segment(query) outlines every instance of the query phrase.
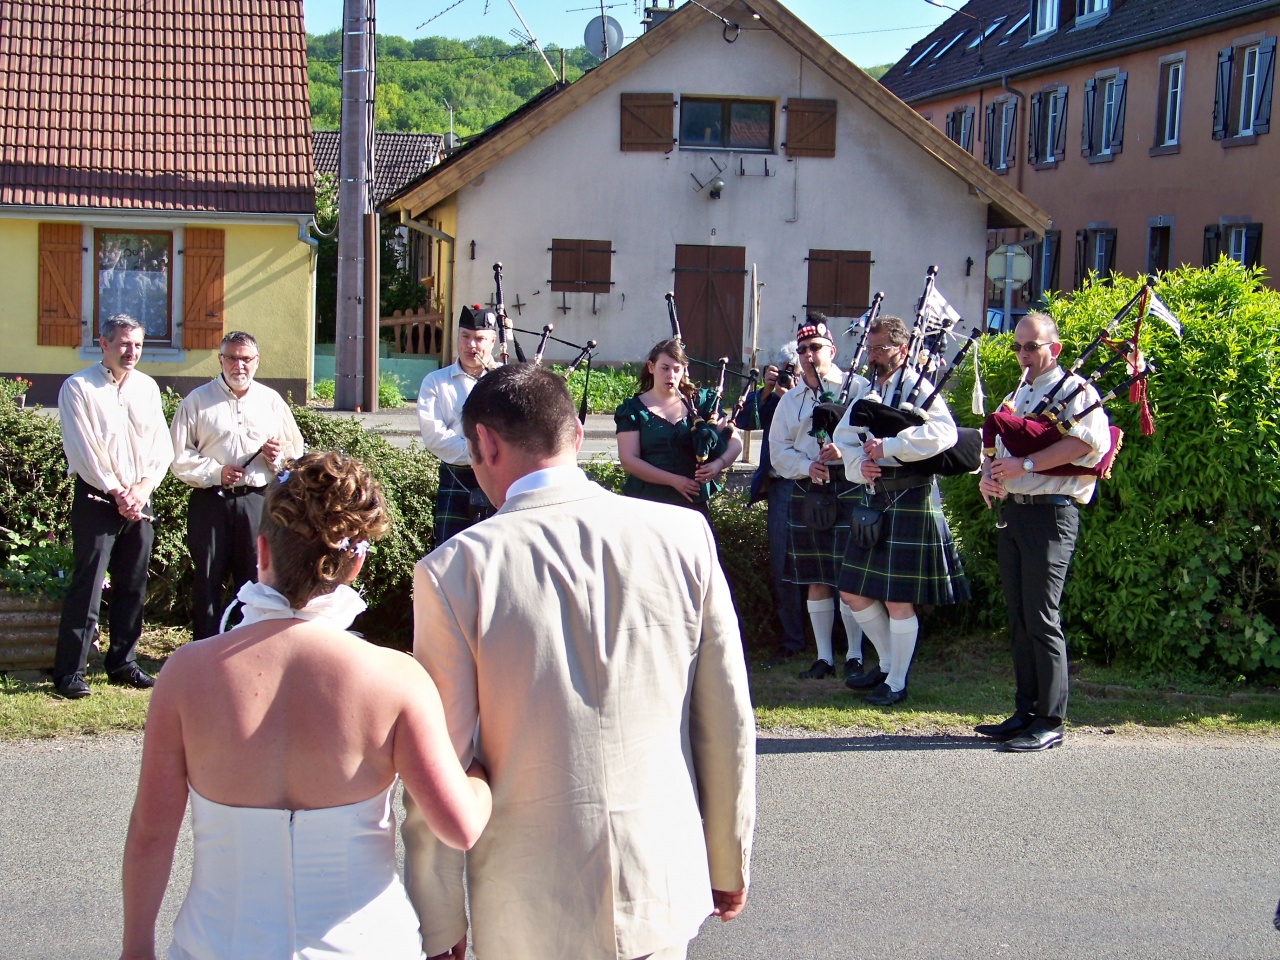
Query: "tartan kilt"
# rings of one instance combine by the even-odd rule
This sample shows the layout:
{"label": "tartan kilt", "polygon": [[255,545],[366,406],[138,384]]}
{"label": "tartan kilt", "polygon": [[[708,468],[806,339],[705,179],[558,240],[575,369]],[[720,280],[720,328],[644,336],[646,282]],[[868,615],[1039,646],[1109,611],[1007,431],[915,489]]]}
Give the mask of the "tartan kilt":
{"label": "tartan kilt", "polygon": [[849,538],[837,584],[841,591],[875,600],[933,605],[947,605],[969,600],[970,590],[954,542],[942,513],[931,498],[931,485],[874,496],[869,495],[866,485],[859,485],[857,505],[880,508],[888,501],[884,519],[885,529],[879,542],[869,550],[859,546]]}
{"label": "tartan kilt", "polygon": [[441,463],[439,473],[439,483],[434,513],[433,532],[433,547],[438,546],[454,535],[494,513],[493,507],[483,508],[473,507],[470,501],[472,491],[480,489],[474,473],[470,468],[459,468]]}
{"label": "tartan kilt", "polygon": [[838,580],[850,530],[850,513],[858,495],[857,487],[863,486],[846,481],[839,467],[834,467],[831,483],[836,490],[839,506],[836,523],[828,530],[815,530],[804,523],[804,502],[811,485],[808,479],[794,480],[774,479],[774,483],[791,485],[788,525],[788,547],[783,579],[789,582],[804,585],[816,583],[836,587]]}

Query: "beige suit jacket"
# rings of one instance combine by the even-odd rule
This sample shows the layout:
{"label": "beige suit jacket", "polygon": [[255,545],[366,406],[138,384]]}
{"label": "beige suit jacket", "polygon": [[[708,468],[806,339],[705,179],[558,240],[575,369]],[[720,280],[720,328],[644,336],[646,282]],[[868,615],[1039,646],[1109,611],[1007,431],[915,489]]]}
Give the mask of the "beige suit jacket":
{"label": "beige suit jacket", "polygon": [[[574,485],[529,491],[510,498],[495,516],[455,536],[418,564],[415,573],[415,654],[439,686],[453,743],[465,765],[475,749],[489,771],[494,803],[491,823],[466,859],[473,942],[479,960],[625,960],[690,941],[712,909],[711,891],[746,888],[755,812],[755,730],[737,619],[709,528],[699,515],[678,507],[619,497],[586,480]],[[463,855],[436,842],[408,796],[404,831],[407,889],[421,917],[426,954],[445,952],[465,933]]]}

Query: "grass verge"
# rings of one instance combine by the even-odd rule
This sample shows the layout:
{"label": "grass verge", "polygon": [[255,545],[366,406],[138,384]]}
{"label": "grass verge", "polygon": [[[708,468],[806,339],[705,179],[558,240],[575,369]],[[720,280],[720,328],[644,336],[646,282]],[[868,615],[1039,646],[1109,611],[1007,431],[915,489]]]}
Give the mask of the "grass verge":
{"label": "grass verge", "polygon": [[[797,675],[809,662],[798,658],[768,669],[754,656],[751,663],[751,686],[757,721],[761,729],[824,732],[853,729],[906,734],[970,734],[973,724],[1005,717],[1012,709],[1013,684],[1007,644],[1001,635],[976,632],[954,637],[927,638],[918,651],[911,672],[908,700],[892,708],[867,707],[838,677],[822,681],[800,680]],[[1280,695],[1274,689],[1194,676],[1170,676],[1076,662],[1072,666],[1071,725],[1120,734],[1155,732],[1280,737]],[[74,702],[54,696],[49,681],[0,680],[0,740],[141,731],[150,697],[146,692],[110,686],[99,667],[88,677],[93,696]],[[160,667],[164,658],[191,635],[184,628],[147,628],[139,645],[139,663],[151,673]]]}

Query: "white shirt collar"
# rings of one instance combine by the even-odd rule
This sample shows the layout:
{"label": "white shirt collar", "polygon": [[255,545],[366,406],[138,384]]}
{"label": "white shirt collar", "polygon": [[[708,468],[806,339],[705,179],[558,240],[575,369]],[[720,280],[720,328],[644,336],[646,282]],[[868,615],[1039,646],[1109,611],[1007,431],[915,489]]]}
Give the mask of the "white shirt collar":
{"label": "white shirt collar", "polygon": [[547,488],[569,486],[590,482],[584,472],[576,465],[560,465],[535,471],[519,478],[510,485],[506,494],[507,500],[519,494]]}

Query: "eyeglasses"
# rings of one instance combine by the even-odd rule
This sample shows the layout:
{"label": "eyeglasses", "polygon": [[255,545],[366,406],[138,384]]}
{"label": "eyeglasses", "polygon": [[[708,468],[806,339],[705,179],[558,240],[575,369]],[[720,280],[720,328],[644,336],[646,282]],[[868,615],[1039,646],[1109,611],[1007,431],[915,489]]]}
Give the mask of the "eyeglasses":
{"label": "eyeglasses", "polygon": [[797,346],[798,353],[802,354],[807,352],[812,353],[816,353],[830,345],[823,343],[808,343],[808,344]]}
{"label": "eyeglasses", "polygon": [[220,354],[220,359],[223,361],[233,365],[241,365],[248,366],[255,362],[259,359],[257,355],[246,357],[233,356]]}
{"label": "eyeglasses", "polygon": [[869,352],[874,352],[885,355],[898,350],[901,345],[890,344],[888,345],[881,345],[871,346],[868,348]]}
{"label": "eyeglasses", "polygon": [[1022,343],[1013,342],[1011,348],[1014,353],[1025,352],[1029,353],[1037,351],[1043,347],[1051,345],[1051,342],[1039,343],[1034,342]]}

